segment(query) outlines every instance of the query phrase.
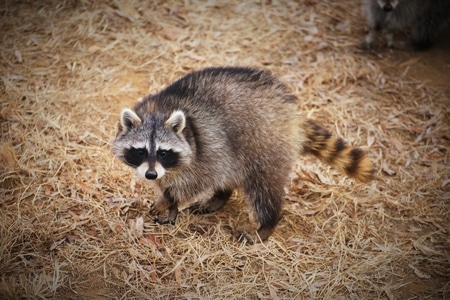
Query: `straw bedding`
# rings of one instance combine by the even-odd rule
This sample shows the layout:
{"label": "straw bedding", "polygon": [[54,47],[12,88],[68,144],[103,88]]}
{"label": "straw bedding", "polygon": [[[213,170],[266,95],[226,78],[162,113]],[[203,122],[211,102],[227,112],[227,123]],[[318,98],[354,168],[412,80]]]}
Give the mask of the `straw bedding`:
{"label": "straw bedding", "polygon": [[[0,298],[120,299],[238,299],[448,299],[450,295],[450,220],[449,135],[450,63],[448,42],[439,44],[427,54],[384,50],[362,53],[357,47],[365,33],[365,25],[359,6],[353,1],[152,1],[75,1],[7,1],[1,3],[0,84]],[[365,147],[377,167],[377,179],[368,184],[358,184],[310,157],[300,157],[287,188],[284,217],[267,243],[248,246],[238,243],[231,235],[242,227],[256,228],[245,223],[251,216],[239,192],[220,212],[206,216],[196,216],[182,212],[174,226],[155,225],[147,211],[155,196],[154,191],[112,156],[110,148],[120,110],[148,93],[153,93],[191,70],[218,65],[254,66],[273,71],[299,96],[299,108],[353,144]]]}

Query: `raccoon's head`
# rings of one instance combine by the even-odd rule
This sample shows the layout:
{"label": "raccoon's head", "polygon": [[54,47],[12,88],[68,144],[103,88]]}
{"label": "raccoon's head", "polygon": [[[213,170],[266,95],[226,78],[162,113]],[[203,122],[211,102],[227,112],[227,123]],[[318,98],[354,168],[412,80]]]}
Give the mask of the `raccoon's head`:
{"label": "raccoon's head", "polygon": [[124,109],[121,113],[117,136],[113,143],[113,154],[128,165],[136,169],[139,175],[151,180],[156,180],[160,179],[168,172],[189,164],[191,159],[192,151],[183,134],[186,124],[186,118],[184,113],[179,110],[173,111],[170,115],[158,113],[147,114],[140,116],[134,111],[130,109]]}
{"label": "raccoon's head", "polygon": [[400,0],[377,0],[377,2],[380,8],[384,10],[385,12],[389,12],[395,9],[395,8],[398,4]]}

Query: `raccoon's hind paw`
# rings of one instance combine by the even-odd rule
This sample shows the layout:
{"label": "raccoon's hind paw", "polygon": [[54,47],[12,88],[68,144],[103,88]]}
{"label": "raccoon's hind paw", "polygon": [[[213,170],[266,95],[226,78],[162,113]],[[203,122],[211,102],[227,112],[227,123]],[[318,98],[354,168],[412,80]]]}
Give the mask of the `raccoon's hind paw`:
{"label": "raccoon's hind paw", "polygon": [[188,213],[197,214],[208,214],[214,212],[208,207],[206,207],[200,203],[194,203],[194,204],[188,207],[187,210],[190,212]]}
{"label": "raccoon's hind paw", "polygon": [[[236,236],[236,240],[237,238],[238,242],[243,243],[247,245],[251,245],[255,244],[255,239],[252,234],[251,234],[247,232],[239,232]],[[256,241],[259,241],[257,238]]]}
{"label": "raccoon's hind paw", "polygon": [[222,208],[227,202],[228,200],[231,196],[233,192],[233,190],[217,190],[214,194],[208,201],[204,202],[205,203],[199,202],[195,203],[188,208],[188,209],[191,213],[198,214],[207,214],[215,212]]}
{"label": "raccoon's hind paw", "polygon": [[242,231],[237,233],[236,237],[239,242],[247,245],[251,245],[264,242],[264,241],[268,239],[268,237],[261,237],[259,233],[257,232],[255,232],[251,233],[246,231]]}

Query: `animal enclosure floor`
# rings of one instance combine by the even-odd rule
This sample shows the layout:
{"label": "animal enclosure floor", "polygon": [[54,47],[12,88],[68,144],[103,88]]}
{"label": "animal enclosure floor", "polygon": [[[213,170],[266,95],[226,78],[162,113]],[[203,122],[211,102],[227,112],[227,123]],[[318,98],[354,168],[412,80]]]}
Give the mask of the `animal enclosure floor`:
{"label": "animal enclosure floor", "polygon": [[[45,1],[6,1],[0,3],[0,252],[0,299],[7,299],[323,299],[450,299],[450,293],[450,114],[450,40],[440,40],[429,52],[413,53],[385,49],[363,52],[357,46],[364,38],[366,27],[360,8],[354,1],[195,1],[93,1],[89,0]],[[359,184],[310,157],[299,157],[286,190],[283,217],[273,235],[264,244],[242,245],[233,236],[239,230],[257,227],[239,192],[220,212],[205,216],[191,215],[183,211],[174,226],[156,225],[147,210],[157,195],[154,190],[112,155],[111,148],[120,111],[145,95],[156,92],[188,72],[205,67],[225,65],[258,67],[274,72],[298,97],[300,110],[352,144],[366,149],[377,167],[376,179],[368,184]]]}

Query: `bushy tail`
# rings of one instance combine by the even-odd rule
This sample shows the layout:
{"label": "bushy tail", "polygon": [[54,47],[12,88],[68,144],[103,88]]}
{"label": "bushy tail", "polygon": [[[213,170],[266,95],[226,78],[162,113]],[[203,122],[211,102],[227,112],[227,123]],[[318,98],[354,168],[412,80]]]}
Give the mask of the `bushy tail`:
{"label": "bushy tail", "polygon": [[310,153],[314,155],[324,162],[350,177],[362,182],[367,182],[374,178],[374,168],[371,161],[362,149],[353,147],[349,145],[341,138],[333,137],[330,132],[319,124],[312,120],[309,119],[305,121],[306,139],[307,139],[302,150],[306,153]]}

